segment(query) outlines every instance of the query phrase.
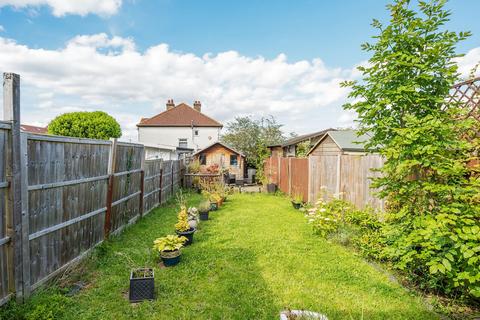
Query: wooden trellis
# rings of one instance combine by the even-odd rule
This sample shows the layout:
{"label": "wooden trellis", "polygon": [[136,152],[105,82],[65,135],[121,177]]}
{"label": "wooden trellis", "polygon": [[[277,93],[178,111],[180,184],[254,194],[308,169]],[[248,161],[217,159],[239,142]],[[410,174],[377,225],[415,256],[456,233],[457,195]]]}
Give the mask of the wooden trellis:
{"label": "wooden trellis", "polygon": [[462,106],[463,105],[468,110],[466,115],[475,119],[480,122],[480,76],[457,84],[452,87],[452,92],[448,103],[457,103]]}

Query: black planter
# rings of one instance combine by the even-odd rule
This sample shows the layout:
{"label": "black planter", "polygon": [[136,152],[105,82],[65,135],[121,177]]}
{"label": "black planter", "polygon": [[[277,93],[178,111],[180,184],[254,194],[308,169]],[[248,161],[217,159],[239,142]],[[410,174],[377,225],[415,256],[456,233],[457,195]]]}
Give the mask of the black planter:
{"label": "black planter", "polygon": [[179,250],[174,250],[176,251],[164,251],[160,254],[163,264],[167,267],[173,266],[177,265],[180,261],[181,254]]}
{"label": "black planter", "polygon": [[215,202],[211,202],[210,205],[210,210],[212,211],[216,211],[218,208],[218,204]]}
{"label": "black planter", "polygon": [[275,193],[277,190],[277,185],[272,183],[268,184],[267,185],[267,192],[270,193]]}
{"label": "black planter", "polygon": [[294,208],[296,209],[300,209],[302,205],[302,203],[298,203],[293,201],[291,202]]}
{"label": "black planter", "polygon": [[209,211],[205,211],[207,212],[200,212],[199,215],[201,221],[205,221],[208,220],[209,216]]}
{"label": "black planter", "polygon": [[182,232],[176,231],[177,235],[186,237],[187,239],[187,240],[184,245],[187,246],[193,243],[193,237],[196,230],[195,228],[192,228],[188,231]]}
{"label": "black planter", "polygon": [[154,273],[153,269],[147,268],[139,268],[131,271],[130,279],[129,302],[138,302],[146,300],[153,300],[155,295],[154,284]]}
{"label": "black planter", "polygon": [[196,191],[198,194],[201,194],[202,191],[201,188],[197,188]]}

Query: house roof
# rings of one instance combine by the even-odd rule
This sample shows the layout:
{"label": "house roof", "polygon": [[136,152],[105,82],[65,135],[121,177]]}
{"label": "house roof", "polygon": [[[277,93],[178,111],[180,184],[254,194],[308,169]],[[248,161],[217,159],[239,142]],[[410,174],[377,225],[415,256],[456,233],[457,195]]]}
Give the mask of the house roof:
{"label": "house roof", "polygon": [[47,134],[48,132],[48,128],[46,127],[41,127],[29,125],[23,124],[21,124],[20,129],[25,132],[37,134]]}
{"label": "house roof", "polygon": [[369,138],[369,135],[364,135],[358,136],[356,130],[339,130],[335,131],[329,131],[312,147],[308,153],[309,154],[328,136],[330,136],[337,146],[344,151],[363,152],[365,151],[364,147],[365,143]]}
{"label": "house roof", "polygon": [[221,123],[196,110],[190,106],[184,103],[180,103],[180,104],[172,108],[150,118],[142,118],[136,127],[189,127],[193,126],[198,127],[224,127]]}
{"label": "house roof", "polygon": [[243,157],[245,157],[245,155],[231,147],[221,142],[215,142],[201,150],[200,150],[193,154],[193,156],[197,155],[203,152],[204,152],[217,144],[222,146]]}

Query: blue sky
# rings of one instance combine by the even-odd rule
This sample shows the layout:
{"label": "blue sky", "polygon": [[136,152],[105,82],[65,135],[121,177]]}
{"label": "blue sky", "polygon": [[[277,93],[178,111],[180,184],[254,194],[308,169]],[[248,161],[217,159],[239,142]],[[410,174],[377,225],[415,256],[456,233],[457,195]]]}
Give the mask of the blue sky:
{"label": "blue sky", "polygon": [[[4,42],[4,59],[0,58],[0,71],[13,71],[25,75],[24,104],[24,119],[32,123],[46,124],[55,114],[71,110],[104,108],[120,118],[128,139],[134,139],[135,119],[161,111],[165,100],[171,96],[178,102],[202,98],[207,112],[224,122],[236,115],[275,115],[285,124],[287,129],[302,133],[319,130],[326,126],[340,126],[350,123],[353,116],[344,113],[341,109],[346,93],[337,89],[339,80],[355,77],[354,67],[369,58],[360,49],[360,43],[367,41],[372,34],[371,18],[387,19],[386,0],[349,0],[337,1],[305,0],[296,1],[278,0],[267,1],[173,0],[85,0],[84,4],[73,0],[39,0],[44,5],[19,5],[35,1],[0,0],[0,37]],[[452,0],[447,6],[454,12],[447,28],[455,31],[470,30],[474,35],[459,46],[459,52],[470,52],[468,66],[477,58],[477,49],[480,45],[480,24],[478,20],[480,0]],[[131,61],[133,65],[159,72],[158,77],[143,70],[138,73],[140,81],[153,82],[160,80],[142,95],[126,94],[125,81],[116,72],[135,72],[124,68]],[[106,88],[94,90],[79,82],[100,78],[100,85]],[[242,77],[254,79],[255,85],[242,82]],[[147,56],[149,51],[155,51],[154,58]],[[163,44],[169,47],[162,51],[158,47]],[[221,74],[221,80],[215,79],[214,73]],[[74,68],[68,63],[79,63]],[[58,75],[65,79],[52,79]],[[171,79],[172,85],[164,85]]]}

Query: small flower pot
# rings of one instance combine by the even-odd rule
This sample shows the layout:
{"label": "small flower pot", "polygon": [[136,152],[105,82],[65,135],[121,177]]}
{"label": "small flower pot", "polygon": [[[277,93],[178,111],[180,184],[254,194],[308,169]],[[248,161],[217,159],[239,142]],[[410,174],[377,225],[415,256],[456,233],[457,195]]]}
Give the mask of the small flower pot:
{"label": "small flower pot", "polygon": [[186,237],[187,239],[187,240],[184,245],[187,246],[193,243],[193,237],[196,230],[195,228],[191,228],[190,230],[184,232],[176,231],[177,235]]}
{"label": "small flower pot", "polygon": [[210,205],[210,209],[211,211],[215,211],[218,210],[218,206],[217,202],[211,202]]}
{"label": "small flower pot", "polygon": [[302,204],[303,203],[297,202],[292,201],[292,203],[291,201],[293,207],[298,210],[299,209],[301,208]]}
{"label": "small flower pot", "polygon": [[270,193],[275,193],[277,190],[277,185],[272,183],[268,184],[267,185],[267,192]]}
{"label": "small flower pot", "polygon": [[175,250],[173,251],[162,251],[160,254],[160,256],[164,265],[167,267],[173,266],[177,265],[180,261],[181,254],[180,250]]}
{"label": "small flower pot", "polygon": [[154,300],[155,291],[154,286],[154,270],[150,268],[141,268],[137,269],[132,269],[130,277],[129,302],[138,302],[146,300]]}
{"label": "small flower pot", "polygon": [[203,221],[205,221],[209,219],[209,211],[203,212],[200,211],[199,216],[200,216],[200,220]]}

